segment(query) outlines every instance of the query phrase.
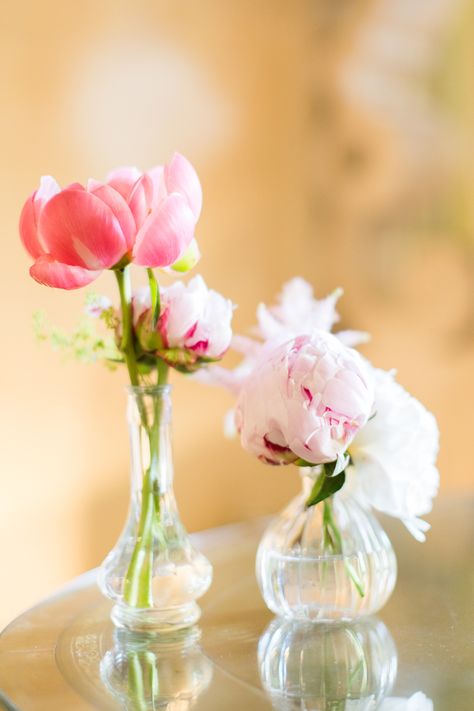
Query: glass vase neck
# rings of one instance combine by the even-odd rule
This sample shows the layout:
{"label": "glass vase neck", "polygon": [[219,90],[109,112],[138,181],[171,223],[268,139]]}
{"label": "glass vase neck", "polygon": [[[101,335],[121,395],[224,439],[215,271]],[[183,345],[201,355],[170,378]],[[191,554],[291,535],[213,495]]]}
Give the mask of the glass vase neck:
{"label": "glass vase neck", "polygon": [[[161,495],[172,489],[173,475],[173,468],[171,438],[171,420],[172,414],[171,386],[128,386],[128,404],[127,413],[131,450],[132,491],[141,491],[143,487],[143,479],[148,478],[155,493]],[[168,506],[175,502],[167,501]]]}
{"label": "glass vase neck", "polygon": [[128,385],[126,389],[128,396],[128,409],[127,414],[129,424],[141,426],[150,429],[154,426],[160,427],[171,424],[172,406],[171,397],[172,389],[172,385],[134,386]]}
{"label": "glass vase neck", "polygon": [[154,385],[126,385],[126,390],[131,394],[133,394],[140,395],[138,394],[157,396],[169,394],[172,390],[172,385],[167,383],[168,384]]}

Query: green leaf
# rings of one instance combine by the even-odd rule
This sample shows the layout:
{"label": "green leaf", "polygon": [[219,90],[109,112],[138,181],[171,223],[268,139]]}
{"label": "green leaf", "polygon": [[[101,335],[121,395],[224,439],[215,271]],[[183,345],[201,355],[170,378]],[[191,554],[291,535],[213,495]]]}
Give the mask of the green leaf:
{"label": "green leaf", "polygon": [[306,508],[317,504],[323,501],[341,489],[345,482],[345,473],[344,471],[334,476],[327,476],[325,472],[327,464],[326,466],[325,464],[323,472],[318,478],[315,483],[308,499],[306,502]]}
{"label": "green leaf", "polygon": [[339,474],[346,469],[350,461],[350,457],[347,455],[339,455],[337,459],[333,462],[327,463],[324,466],[326,472],[326,476],[331,477],[335,476]]}

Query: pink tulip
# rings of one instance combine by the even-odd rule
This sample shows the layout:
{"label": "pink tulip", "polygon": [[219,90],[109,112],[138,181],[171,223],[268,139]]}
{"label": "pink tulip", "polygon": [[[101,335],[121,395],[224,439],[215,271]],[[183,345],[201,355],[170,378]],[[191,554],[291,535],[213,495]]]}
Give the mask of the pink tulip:
{"label": "pink tulip", "polygon": [[40,283],[57,288],[74,289],[85,285],[97,278],[104,269],[113,269],[131,262],[148,267],[168,267],[184,257],[191,245],[202,202],[201,186],[194,168],[182,155],[176,153],[167,166],[159,166],[144,174],[133,168],[123,168],[110,173],[105,183],[89,180],[86,188],[76,182],[62,190],[51,176],[42,178],[39,189],[30,196],[23,207],[20,219],[20,235],[25,247],[35,261],[30,270],[31,275]]}
{"label": "pink tulip", "polygon": [[311,335],[299,336],[265,354],[244,383],[237,403],[236,422],[244,448],[266,462],[273,464],[288,464],[300,458],[315,465],[334,461],[342,456],[358,431],[367,421],[373,410],[374,392],[371,374],[357,352],[345,346],[333,335],[316,329]]}

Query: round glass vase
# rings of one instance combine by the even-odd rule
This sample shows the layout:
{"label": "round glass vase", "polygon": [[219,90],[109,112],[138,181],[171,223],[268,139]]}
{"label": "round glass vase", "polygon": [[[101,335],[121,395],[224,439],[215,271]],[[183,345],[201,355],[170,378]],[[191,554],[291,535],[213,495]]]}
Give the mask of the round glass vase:
{"label": "round glass vase", "polygon": [[256,571],[259,588],[266,604],[275,614],[296,620],[317,622],[349,621],[377,612],[385,603],[394,589],[397,572],[396,557],[389,539],[376,518],[343,489],[323,502],[307,508],[306,503],[319,471],[317,467],[303,472],[303,491],[269,524],[262,538],[257,552]]}
{"label": "round glass vase", "polygon": [[191,626],[200,618],[200,609],[196,602],[209,588],[212,578],[212,567],[208,560],[194,548],[179,516],[173,489],[173,470],[171,440],[171,387],[166,386],[128,387],[128,418],[131,452],[131,498],[128,518],[120,538],[99,569],[98,582],[101,592],[116,603],[110,616],[117,626],[136,631],[167,632]]}

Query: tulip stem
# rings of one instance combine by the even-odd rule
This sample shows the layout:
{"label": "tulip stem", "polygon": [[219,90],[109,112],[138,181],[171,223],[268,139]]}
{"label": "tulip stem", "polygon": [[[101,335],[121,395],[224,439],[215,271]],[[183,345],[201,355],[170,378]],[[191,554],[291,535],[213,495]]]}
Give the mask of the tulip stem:
{"label": "tulip stem", "polygon": [[132,386],[138,386],[139,382],[138,369],[133,339],[132,324],[132,299],[130,273],[130,266],[128,265],[121,269],[116,269],[115,272],[119,290],[122,315],[122,330],[121,349],[124,354]]}

